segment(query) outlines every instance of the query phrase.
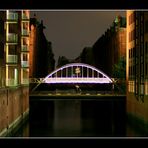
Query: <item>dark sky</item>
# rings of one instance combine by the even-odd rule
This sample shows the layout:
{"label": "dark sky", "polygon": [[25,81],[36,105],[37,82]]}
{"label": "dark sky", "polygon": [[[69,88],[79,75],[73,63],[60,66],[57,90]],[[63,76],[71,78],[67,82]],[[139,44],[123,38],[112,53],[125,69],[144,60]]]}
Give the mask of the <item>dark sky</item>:
{"label": "dark sky", "polygon": [[112,24],[112,23],[117,15],[125,16],[125,11],[114,11],[112,10],[94,11],[81,10],[77,11],[69,10],[64,11],[56,10],[52,11],[48,10],[47,11],[43,11],[39,10],[41,11],[31,11],[31,18],[35,12],[37,18],[39,21],[43,20],[43,24],[45,25],[46,29],[44,29],[44,32],[47,39],[48,40],[52,42],[52,49],[54,53],[55,57],[56,61],[57,60],[59,56],[65,56],[70,59],[73,59],[79,56],[79,55],[82,51],[84,47],[91,46],[95,43],[95,42],[101,35],[105,33],[105,32]]}

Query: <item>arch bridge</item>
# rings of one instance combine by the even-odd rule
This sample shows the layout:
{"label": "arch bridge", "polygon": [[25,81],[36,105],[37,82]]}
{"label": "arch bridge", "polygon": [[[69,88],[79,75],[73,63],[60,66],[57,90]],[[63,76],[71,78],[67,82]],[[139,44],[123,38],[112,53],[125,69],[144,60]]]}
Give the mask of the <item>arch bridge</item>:
{"label": "arch bridge", "polygon": [[71,64],[67,64],[55,70],[49,74],[44,78],[36,78],[30,79],[30,83],[38,83],[38,84],[34,89],[38,87],[41,83],[46,83],[50,84],[57,83],[71,83],[76,84],[81,83],[85,83],[90,84],[88,83],[96,84],[96,83],[100,84],[113,83],[113,80],[103,72],[102,71],[98,69],[93,66],[87,64],[81,63],[69,63]]}

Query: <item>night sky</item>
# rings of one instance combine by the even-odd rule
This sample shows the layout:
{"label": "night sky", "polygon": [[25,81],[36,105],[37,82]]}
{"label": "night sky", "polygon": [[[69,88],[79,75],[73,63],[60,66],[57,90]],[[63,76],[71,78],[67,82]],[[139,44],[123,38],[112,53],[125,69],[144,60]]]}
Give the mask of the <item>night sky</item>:
{"label": "night sky", "polygon": [[48,11],[50,10],[44,11],[37,11],[33,10],[35,11],[31,11],[31,18],[35,13],[37,18],[39,21],[43,20],[43,24],[45,25],[46,29],[44,29],[45,37],[46,35],[47,40],[52,42],[52,49],[55,56],[55,60],[57,61],[58,57],[61,56],[65,56],[70,59],[73,59],[79,56],[79,55],[82,51],[84,47],[88,47],[93,45],[100,36],[105,33],[105,32],[112,24],[115,18],[115,16],[120,15],[125,17],[126,13],[124,9],[124,11],[102,10],[104,11],[83,11],[79,10],[79,11],[68,10],[64,11],[56,10]]}

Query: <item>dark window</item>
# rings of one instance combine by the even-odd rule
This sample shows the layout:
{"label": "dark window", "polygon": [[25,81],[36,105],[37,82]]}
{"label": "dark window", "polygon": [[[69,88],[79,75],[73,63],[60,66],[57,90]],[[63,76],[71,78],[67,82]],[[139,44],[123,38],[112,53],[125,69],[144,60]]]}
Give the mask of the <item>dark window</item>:
{"label": "dark window", "polygon": [[145,42],[145,54],[148,54],[148,50],[147,46],[148,42]]}
{"label": "dark window", "polygon": [[0,43],[0,58],[3,59],[4,57],[4,45],[1,41]]}
{"label": "dark window", "polygon": [[148,33],[148,20],[146,20],[145,23],[145,33]]}
{"label": "dark window", "polygon": [[1,18],[0,20],[0,34],[3,35],[4,33],[4,22]]}
{"label": "dark window", "polygon": [[146,77],[148,74],[148,63],[146,63],[145,65]]}

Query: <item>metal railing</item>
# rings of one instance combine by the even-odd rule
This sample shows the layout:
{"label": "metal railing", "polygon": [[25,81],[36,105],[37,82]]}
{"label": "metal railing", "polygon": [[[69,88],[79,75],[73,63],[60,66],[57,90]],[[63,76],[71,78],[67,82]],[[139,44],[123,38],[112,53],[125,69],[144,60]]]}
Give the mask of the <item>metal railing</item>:
{"label": "metal railing", "polygon": [[6,62],[9,63],[17,63],[18,59],[17,55],[8,55],[7,58]]}
{"label": "metal railing", "polygon": [[6,37],[6,42],[11,43],[17,43],[18,41],[18,35],[14,33],[8,33],[8,35]]}
{"label": "metal railing", "polygon": [[11,86],[9,87],[13,86],[11,87],[16,86],[18,85],[18,81],[15,79],[7,79],[6,82],[6,86]]}
{"label": "metal railing", "polygon": [[29,84],[29,78],[23,78],[21,82],[21,84]]}
{"label": "metal railing", "polygon": [[25,20],[29,20],[29,16],[24,13],[22,15],[22,19]]}
{"label": "metal railing", "polygon": [[21,66],[24,67],[29,67],[29,61],[21,61]]}
{"label": "metal railing", "polygon": [[28,36],[29,35],[29,31],[26,29],[22,29],[22,35],[24,36]]}
{"label": "metal railing", "polygon": [[17,21],[18,19],[18,14],[15,12],[9,12],[7,15],[7,20],[10,21]]}
{"label": "metal railing", "polygon": [[63,78],[55,77],[54,78],[52,77],[48,78],[44,79],[46,78],[30,78],[30,83],[110,83],[107,78],[88,78],[82,77],[84,78],[80,77],[73,78],[71,77],[66,77],[68,78],[64,77]]}
{"label": "metal railing", "polygon": [[22,45],[21,50],[22,51],[29,51],[29,46],[27,45]]}

